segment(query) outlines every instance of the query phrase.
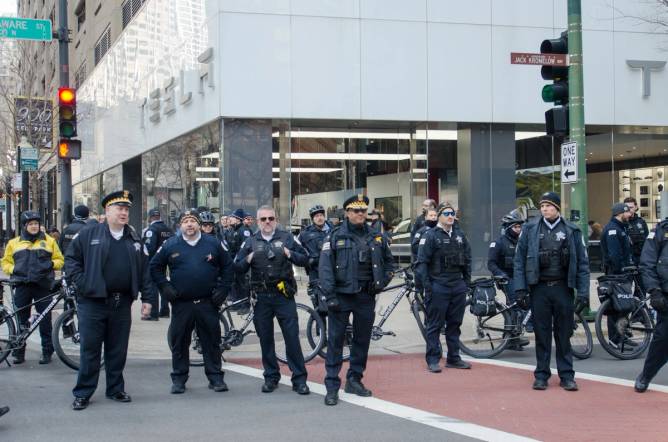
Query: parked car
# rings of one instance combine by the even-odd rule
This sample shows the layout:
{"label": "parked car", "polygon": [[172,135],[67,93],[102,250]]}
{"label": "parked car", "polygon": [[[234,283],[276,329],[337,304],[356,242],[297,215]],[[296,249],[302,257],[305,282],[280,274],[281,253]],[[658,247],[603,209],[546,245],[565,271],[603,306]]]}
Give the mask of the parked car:
{"label": "parked car", "polygon": [[395,227],[390,235],[392,241],[390,247],[394,257],[400,262],[410,262],[411,258],[411,253],[410,236],[412,225],[412,219],[404,219]]}

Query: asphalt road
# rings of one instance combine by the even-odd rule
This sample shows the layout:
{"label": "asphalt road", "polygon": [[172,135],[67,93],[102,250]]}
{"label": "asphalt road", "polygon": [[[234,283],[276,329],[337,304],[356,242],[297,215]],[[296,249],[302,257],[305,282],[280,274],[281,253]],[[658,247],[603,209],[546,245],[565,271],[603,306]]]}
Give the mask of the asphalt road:
{"label": "asphalt road", "polygon": [[28,351],[29,361],[24,365],[9,367],[4,363],[0,369],[0,405],[10,405],[12,411],[0,419],[0,441],[110,441],[129,440],[158,441],[265,440],[294,442],[319,440],[392,441],[418,440],[425,441],[468,441],[472,439],[344,402],[335,407],[325,407],[322,395],[299,396],[284,384],[272,394],[260,393],[261,379],[229,372],[225,376],[231,391],[217,394],[207,388],[207,382],[201,367],[193,368],[184,395],[170,395],[170,361],[164,360],[130,359],[125,372],[126,388],[134,402],[127,404],[117,403],[105,398],[103,377],[88,409],[76,412],[70,409],[75,372],[56,361],[47,367],[36,364],[38,352]]}

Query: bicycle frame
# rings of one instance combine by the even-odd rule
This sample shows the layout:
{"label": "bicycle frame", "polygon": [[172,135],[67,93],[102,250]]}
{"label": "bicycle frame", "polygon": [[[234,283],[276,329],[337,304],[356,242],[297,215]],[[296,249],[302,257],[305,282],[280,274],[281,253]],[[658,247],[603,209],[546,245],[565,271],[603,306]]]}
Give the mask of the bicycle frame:
{"label": "bicycle frame", "polygon": [[375,326],[381,328],[395,309],[401,301],[404,296],[408,299],[409,303],[413,303],[410,298],[411,289],[406,283],[402,283],[385,289],[384,291],[391,290],[396,288],[403,287],[403,289],[396,295],[391,304],[380,313],[381,318],[380,322]]}

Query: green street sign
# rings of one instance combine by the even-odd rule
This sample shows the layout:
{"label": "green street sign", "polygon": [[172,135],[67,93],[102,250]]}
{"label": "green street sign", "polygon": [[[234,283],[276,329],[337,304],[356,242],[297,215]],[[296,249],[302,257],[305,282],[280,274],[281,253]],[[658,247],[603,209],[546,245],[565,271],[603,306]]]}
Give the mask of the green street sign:
{"label": "green street sign", "polygon": [[52,24],[50,20],[38,19],[32,19],[12,17],[0,17],[0,38],[4,38],[41,41],[52,41]]}

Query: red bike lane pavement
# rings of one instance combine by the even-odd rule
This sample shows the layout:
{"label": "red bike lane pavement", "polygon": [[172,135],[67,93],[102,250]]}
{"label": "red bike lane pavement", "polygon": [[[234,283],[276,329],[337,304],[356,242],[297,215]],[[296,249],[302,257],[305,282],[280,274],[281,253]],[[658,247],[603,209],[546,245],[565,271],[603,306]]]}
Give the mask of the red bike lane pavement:
{"label": "red bike lane pavement", "polygon": [[[643,394],[635,393],[632,387],[622,386],[599,381],[576,379],[581,391],[568,393],[558,386],[559,378],[553,375],[547,391],[532,391],[533,373],[524,369],[491,365],[475,361],[471,370],[444,369],[440,374],[427,372],[423,354],[403,354],[398,355],[370,356],[363,381],[376,398],[490,428],[546,441],[642,440],[647,441],[668,441],[664,423],[668,417],[668,394],[650,390]],[[324,379],[324,360],[317,358],[307,365],[309,381],[322,384]],[[261,368],[261,361],[256,359],[236,359],[230,362]],[[289,368],[282,366],[282,373],[289,378]],[[341,374],[344,379],[347,368],[345,362]]]}

